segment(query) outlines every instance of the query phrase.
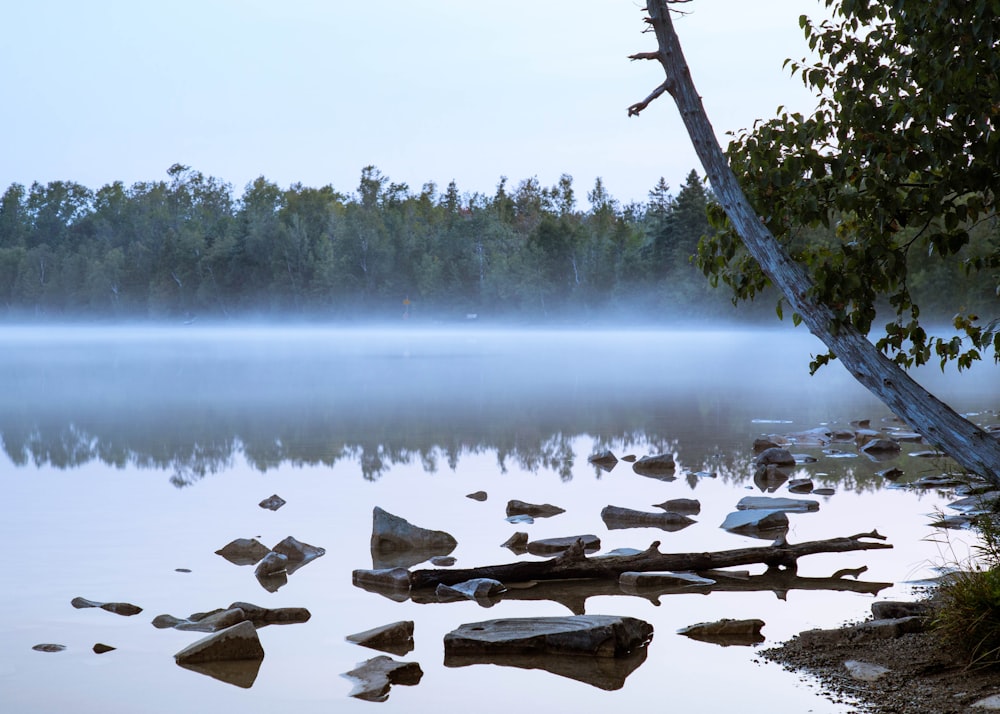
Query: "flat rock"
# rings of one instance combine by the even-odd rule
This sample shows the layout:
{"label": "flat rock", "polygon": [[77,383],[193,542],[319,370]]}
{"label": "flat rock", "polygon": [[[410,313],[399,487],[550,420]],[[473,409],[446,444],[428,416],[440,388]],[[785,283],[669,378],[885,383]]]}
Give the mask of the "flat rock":
{"label": "flat rock", "polygon": [[652,504],[656,507],[668,512],[686,515],[698,515],[700,512],[700,502],[696,499],[678,498],[676,499],[671,499],[659,504]]}
{"label": "flat rock", "polygon": [[806,512],[817,511],[820,505],[817,501],[801,499],[747,496],[741,499],[737,505],[737,510],[764,510],[792,512]]}
{"label": "flat rock", "polygon": [[601,541],[596,535],[590,534],[573,536],[541,539],[529,542],[526,546],[526,550],[531,554],[541,556],[557,554],[568,549],[578,541],[583,541],[585,553],[599,550],[601,546]]}
{"label": "flat rock", "polygon": [[620,657],[645,646],[652,637],[653,629],[650,624],[636,618],[598,615],[580,615],[576,616],[499,619],[463,625],[444,636],[445,656],[488,652],[509,654],[552,653],[567,655],[588,655],[600,657]]}
{"label": "flat rock", "polygon": [[250,621],[244,621],[199,640],[173,655],[178,664],[192,664],[218,661],[263,659],[264,652],[259,640],[256,629]]}
{"label": "flat rock", "polygon": [[75,608],[79,609],[90,608],[97,608],[123,616],[132,616],[142,612],[142,608],[129,603],[117,602],[112,602],[106,603],[93,601],[80,597],[76,597],[71,601],[71,605]]}
{"label": "flat rock", "polygon": [[609,505],[602,510],[601,517],[609,530],[650,527],[672,532],[682,529],[694,523],[694,520],[685,515],[671,512],[646,512]]}
{"label": "flat rock", "polygon": [[396,602],[402,602],[409,599],[410,585],[410,572],[403,568],[391,568],[387,569],[357,569],[352,572],[352,584],[367,591],[376,593]]}
{"label": "flat rock", "polygon": [[728,531],[748,533],[752,531],[771,531],[788,528],[789,522],[786,512],[782,510],[766,510],[754,509],[733,512],[728,515],[720,527]]}
{"label": "flat rock", "polygon": [[275,511],[285,505],[286,501],[276,494],[274,494],[269,497],[261,501],[258,505],[264,509]]}
{"label": "flat rock", "polygon": [[66,647],[65,645],[52,643],[35,644],[31,649],[35,651],[50,653],[65,651]]}
{"label": "flat rock", "polygon": [[880,679],[891,671],[889,668],[875,664],[854,660],[848,660],[843,663],[852,678],[856,680],[868,682],[874,682]]}
{"label": "flat rock", "polygon": [[804,631],[797,636],[800,642],[806,646],[813,647],[823,647],[853,642],[894,639],[906,634],[924,631],[927,627],[926,618],[919,616],[867,621],[850,627],[831,629],[816,629]]}
{"label": "flat rock", "polygon": [[725,646],[752,646],[765,641],[760,629],[766,624],[761,619],[731,619],[725,618],[714,622],[700,623],[679,629],[677,633],[691,638]]}
{"label": "flat rock", "polygon": [[414,622],[409,620],[390,623],[347,636],[348,641],[370,648],[388,652],[400,656],[408,654],[414,647],[413,635],[414,631]]}
{"label": "flat rock", "polygon": [[245,539],[241,538],[232,541],[222,548],[215,552],[234,564],[241,565],[252,565],[257,563],[267,555],[271,550],[255,539]]}
{"label": "flat rock", "polygon": [[545,518],[554,516],[565,512],[565,509],[549,504],[533,504],[518,500],[510,500],[507,505],[506,510],[507,517],[526,516],[533,518]]}
{"label": "flat rock", "polygon": [[341,676],[355,681],[355,685],[349,696],[368,701],[383,702],[387,700],[392,685],[415,685],[419,683],[423,673],[418,662],[401,662],[386,656],[379,656],[360,663],[352,670]]}
{"label": "flat rock", "polygon": [[933,612],[933,608],[930,603],[926,602],[892,601],[877,601],[872,603],[871,610],[873,616],[875,620],[885,620],[916,616],[928,616]]}

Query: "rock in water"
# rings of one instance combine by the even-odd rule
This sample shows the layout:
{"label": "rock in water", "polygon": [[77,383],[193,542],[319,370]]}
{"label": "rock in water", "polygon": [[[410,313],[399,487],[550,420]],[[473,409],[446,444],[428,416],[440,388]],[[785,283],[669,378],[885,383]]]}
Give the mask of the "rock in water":
{"label": "rock in water", "polygon": [[261,508],[275,511],[287,503],[286,501],[276,494],[275,494],[261,501],[259,505]]}
{"label": "rock in water", "polygon": [[377,506],[373,510],[373,528],[370,547],[374,551],[404,551],[414,549],[429,549],[443,551],[439,554],[446,555],[457,546],[457,541],[449,534],[443,531],[431,530],[412,525],[404,519],[389,513]]}
{"label": "rock in water", "polygon": [[664,453],[664,454],[645,456],[635,462],[632,467],[634,472],[640,475],[667,480],[673,480],[674,476],[673,472],[676,466],[673,455]]}
{"label": "rock in water", "polygon": [[368,701],[384,702],[388,699],[389,691],[393,684],[406,685],[417,685],[423,674],[418,662],[399,662],[387,656],[379,656],[361,663],[353,670],[342,675],[357,682],[349,696]]}
{"label": "rock in water", "polygon": [[765,641],[760,629],[766,624],[761,619],[751,619],[739,620],[727,618],[713,622],[700,623],[679,629],[678,633],[694,639],[726,646],[734,645],[743,646],[752,646]]}
{"label": "rock in water", "polygon": [[259,640],[256,629],[250,621],[244,621],[201,639],[185,648],[174,655],[177,664],[192,664],[221,661],[263,659],[264,652]]}
{"label": "rock in water", "polygon": [[399,621],[347,636],[348,641],[367,647],[392,653],[401,656],[410,652],[414,646],[413,636],[414,628],[414,621]]}
{"label": "rock in water", "polygon": [[241,539],[234,539],[228,544],[215,552],[231,562],[238,565],[254,565],[267,555],[270,551],[267,547],[255,539]]}
{"label": "rock in water", "polygon": [[574,616],[500,619],[462,625],[444,637],[445,656],[476,654],[485,652],[515,654],[540,653],[556,653],[566,655],[588,655],[602,657],[621,657],[646,645],[652,636],[653,628],[649,623],[629,617],[591,615]]}
{"label": "rock in water", "polygon": [[565,512],[565,509],[549,504],[533,504],[518,500],[510,500],[507,505],[506,510],[507,517],[520,516],[528,516],[532,518],[545,518],[557,515]]}
{"label": "rock in water", "polygon": [[75,608],[79,609],[90,608],[99,608],[112,613],[124,616],[132,616],[142,612],[142,608],[129,603],[117,602],[106,603],[91,601],[81,597],[76,597],[71,601],[71,605]]}

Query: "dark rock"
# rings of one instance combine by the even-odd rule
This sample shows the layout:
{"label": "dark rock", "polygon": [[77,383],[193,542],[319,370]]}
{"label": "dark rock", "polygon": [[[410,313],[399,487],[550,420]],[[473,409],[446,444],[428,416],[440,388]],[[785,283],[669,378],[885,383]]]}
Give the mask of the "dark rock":
{"label": "dark rock", "polygon": [[587,534],[575,536],[544,539],[529,542],[526,547],[528,553],[540,556],[553,555],[567,550],[578,541],[583,541],[585,553],[599,550],[601,546],[600,539],[595,535]]}
{"label": "dark rock", "polygon": [[602,511],[600,516],[609,530],[648,527],[657,528],[670,532],[680,530],[694,523],[694,520],[682,514],[670,512],[655,513],[651,512],[645,512],[608,505]]}
{"label": "dark rock", "polygon": [[609,450],[605,450],[592,455],[588,458],[588,462],[593,464],[605,471],[609,472],[618,464],[618,458]]}
{"label": "dark rock", "polygon": [[483,491],[477,491],[466,495],[466,497],[476,501],[483,502],[487,500],[488,496],[487,492]]}
{"label": "dark rock", "polygon": [[831,496],[835,494],[835,489],[828,487],[823,487],[819,488],[814,488],[811,493],[815,495],[826,496]]}
{"label": "dark rock", "polygon": [[700,503],[697,499],[678,498],[666,501],[660,504],[653,504],[654,506],[662,509],[668,512],[686,515],[698,515],[700,512]]}
{"label": "dark rock", "polygon": [[377,566],[393,565],[404,567],[418,563],[438,555],[448,555],[457,545],[457,541],[449,534],[443,531],[431,530],[412,525],[406,520],[375,507],[373,511],[373,527],[371,541],[372,562]]}
{"label": "dark rock", "polygon": [[254,572],[259,578],[271,576],[286,571],[289,559],[286,555],[272,551],[267,554],[258,564]]}
{"label": "dark rock", "polygon": [[786,449],[778,447],[774,447],[766,449],[757,455],[754,464],[758,466],[777,465],[775,466],[791,465],[795,465],[795,457]]}
{"label": "dark rock", "polygon": [[271,550],[255,539],[241,539],[234,540],[219,550],[215,552],[234,564],[241,565],[254,565],[267,555]]}
{"label": "dark rock", "polygon": [[504,592],[506,588],[502,582],[489,578],[475,578],[453,585],[439,584],[435,590],[435,594],[441,601],[470,600],[481,601]]}
{"label": "dark rock", "polygon": [[351,697],[368,701],[383,702],[387,700],[392,685],[415,685],[419,683],[423,673],[418,663],[412,662],[399,662],[387,656],[379,656],[360,663],[353,669],[342,676],[356,681],[355,687],[350,693]]}
{"label": "dark rock", "polygon": [[100,643],[97,643],[93,646],[92,651],[97,654],[103,654],[115,650],[116,648],[112,646]]}
{"label": "dark rock", "polygon": [[714,622],[700,623],[679,629],[678,634],[684,635],[690,638],[725,646],[735,645],[740,646],[753,646],[766,640],[760,632],[765,623],[759,619],[746,619],[742,620],[730,619],[722,619]]}
{"label": "dark rock", "polygon": [[755,509],[738,511],[729,514],[720,527],[729,531],[758,537],[771,538],[779,531],[787,530],[789,523],[785,510],[761,510]]}
{"label": "dark rock", "polygon": [[185,568],[177,568],[176,567],[175,572],[184,573],[192,573],[191,569]]}
{"label": "dark rock", "polygon": [[166,614],[155,617],[152,622],[153,626],[159,629],[171,628],[186,631],[196,631],[210,633],[217,632],[249,619],[244,611],[238,608],[220,609],[205,613],[195,613],[187,619],[182,619]]}
{"label": "dark rock", "polygon": [[892,467],[876,472],[877,475],[892,481],[896,480],[904,475],[904,472],[900,469],[895,467]]}
{"label": "dark rock", "polygon": [[940,451],[932,450],[926,450],[922,451],[915,451],[908,454],[912,457],[919,458],[942,458],[946,456],[946,454]]}
{"label": "dark rock", "polygon": [[622,457],[621,460],[626,462],[633,463],[636,461],[637,457],[633,454],[629,454]]}
{"label": "dark rock", "polygon": [[32,650],[49,653],[60,652],[66,649],[66,646],[61,644],[44,643],[42,644],[37,644],[32,647]]}
{"label": "dark rock", "polygon": [[304,565],[325,554],[325,549],[302,542],[292,537],[288,536],[272,548],[272,552],[284,555],[287,559],[286,569],[289,574],[293,573]]}
{"label": "dark rock", "polygon": [[444,636],[445,656],[488,652],[512,654],[545,653],[565,655],[588,655],[600,657],[620,657],[645,646],[652,637],[653,629],[651,625],[635,618],[597,615],[501,619],[463,625]]}
{"label": "dark rock", "polygon": [[501,546],[508,548],[516,553],[522,553],[527,552],[527,547],[529,540],[529,535],[525,532],[517,531]]}
{"label": "dark rock", "polygon": [[229,609],[239,609],[243,611],[251,622],[258,628],[274,624],[298,624],[306,622],[312,617],[309,610],[303,607],[268,608],[245,602],[235,602],[229,605]]}
{"label": "dark rock", "polygon": [[193,663],[189,662],[176,662],[181,668],[211,677],[222,682],[245,689],[251,688],[256,680],[263,658],[254,659],[226,660]]}
{"label": "dark rock", "polygon": [[848,627],[833,629],[816,629],[803,632],[798,635],[799,642],[808,647],[824,647],[856,642],[895,639],[905,634],[921,632],[926,631],[927,625],[926,617],[918,616],[880,620],[872,620]]}
{"label": "dark rock", "polygon": [[754,474],[754,483],[761,491],[768,492],[774,492],[789,479],[789,473],[772,464],[757,467]]}
{"label": "dark rock", "polygon": [[789,481],[787,487],[790,492],[797,493],[809,493],[813,491],[814,484],[812,480],[807,478],[795,479]]}
{"label": "dark rock", "polygon": [[258,504],[261,508],[275,511],[287,503],[286,501],[276,494],[273,495],[263,500]]}
{"label": "dark rock", "polygon": [[273,593],[288,583],[288,573],[285,569],[274,573],[269,574],[255,573],[255,577],[260,585],[267,591]]}
{"label": "dark rock", "polygon": [[549,504],[534,504],[528,503],[518,500],[510,500],[507,505],[506,511],[507,517],[520,516],[528,516],[534,518],[545,518],[557,515],[565,512],[565,509]]}
{"label": "dark rock", "polygon": [[874,619],[879,620],[886,620],[903,618],[917,616],[928,616],[932,614],[934,610],[933,606],[928,602],[884,601],[877,601],[872,603],[871,609]]}
{"label": "dark rock", "polygon": [[758,454],[768,449],[775,448],[780,448],[781,444],[771,438],[766,437],[762,437],[754,440],[752,448],[754,453]]}
{"label": "dark rock", "polygon": [[643,456],[634,463],[632,467],[634,472],[640,475],[655,478],[662,480],[675,480],[674,472],[676,464],[672,454],[665,453],[663,454]]}
{"label": "dark rock", "polygon": [[368,591],[378,593],[394,601],[401,602],[409,599],[410,581],[410,574],[408,570],[401,568],[393,568],[391,569],[375,569],[371,570],[361,569],[354,570],[352,574],[352,581],[353,585]]}
{"label": "dark rock", "polygon": [[414,649],[413,635],[414,631],[414,621],[399,621],[347,636],[348,641],[370,648],[387,652],[400,656],[404,656]]}
{"label": "dark rock", "polygon": [[132,616],[142,612],[142,608],[132,604],[119,602],[104,603],[88,600],[81,597],[76,597],[71,601],[71,605],[75,608],[79,609],[90,608],[97,608],[123,616]]}
{"label": "dark rock", "polygon": [[448,567],[453,566],[457,562],[455,557],[451,556],[438,556],[430,559],[430,563],[436,567]]}
{"label": "dark rock", "polygon": [[244,621],[201,639],[190,645],[174,655],[175,659],[178,663],[192,664],[217,661],[262,659],[264,655],[256,630],[251,622]]}

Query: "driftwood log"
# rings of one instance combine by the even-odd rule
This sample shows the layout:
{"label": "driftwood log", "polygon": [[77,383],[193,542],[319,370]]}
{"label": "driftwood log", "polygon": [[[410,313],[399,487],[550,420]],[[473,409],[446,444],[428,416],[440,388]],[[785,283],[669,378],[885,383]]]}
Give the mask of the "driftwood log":
{"label": "driftwood log", "polygon": [[546,580],[577,579],[616,579],[624,572],[681,571],[694,572],[752,564],[763,564],[771,568],[783,568],[795,572],[799,557],[819,553],[829,553],[892,548],[877,531],[850,536],[795,544],[777,543],[773,545],[712,552],[664,554],[659,551],[660,542],[655,540],[646,551],[631,555],[586,556],[582,540],[557,557],[542,561],[524,561],[507,564],[463,569],[426,569],[413,571],[410,575],[410,586],[414,589],[435,587],[439,584],[452,585],[476,578],[490,578],[506,583]]}

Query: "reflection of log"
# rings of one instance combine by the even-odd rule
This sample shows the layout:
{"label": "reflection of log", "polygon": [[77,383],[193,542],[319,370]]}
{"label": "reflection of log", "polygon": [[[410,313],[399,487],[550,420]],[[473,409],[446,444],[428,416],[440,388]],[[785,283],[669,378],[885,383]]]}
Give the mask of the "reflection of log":
{"label": "reflection of log", "polygon": [[891,544],[862,539],[886,540],[876,531],[851,536],[794,544],[783,543],[765,547],[755,547],[713,552],[666,554],[658,552],[659,541],[654,542],[646,551],[632,555],[586,557],[581,540],[559,557],[543,561],[524,561],[507,564],[465,569],[434,569],[416,570],[409,575],[411,588],[435,587],[439,584],[451,585],[475,578],[491,578],[506,583],[545,580],[588,578],[616,579],[624,572],[635,571],[644,572],[666,570],[693,572],[758,563],[764,564],[771,568],[783,567],[795,571],[798,557],[812,554],[890,548]]}
{"label": "reflection of log", "polygon": [[[789,590],[827,590],[876,595],[892,583],[860,581],[843,577],[838,572],[829,577],[801,577],[788,570],[770,569],[758,575],[745,575],[705,571],[699,574],[717,581],[712,585],[684,586],[669,586],[649,588],[622,588],[617,580],[599,579],[577,580],[558,580],[538,582],[528,587],[511,588],[491,598],[491,604],[506,600],[531,601],[549,601],[561,604],[574,614],[586,614],[586,600],[592,597],[623,596],[636,596],[645,598],[655,605],[660,605],[661,596],[675,594],[710,594],[714,592],[739,592],[772,591],[780,599],[784,600]],[[414,602],[424,604],[441,602],[432,591],[423,590],[410,593]],[[866,567],[844,573],[857,577]]]}

